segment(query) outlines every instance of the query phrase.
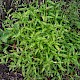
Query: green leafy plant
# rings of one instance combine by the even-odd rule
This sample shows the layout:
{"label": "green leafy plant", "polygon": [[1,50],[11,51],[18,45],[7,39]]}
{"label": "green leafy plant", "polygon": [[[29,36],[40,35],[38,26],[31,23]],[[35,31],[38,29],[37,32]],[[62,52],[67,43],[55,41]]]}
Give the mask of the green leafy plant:
{"label": "green leafy plant", "polygon": [[[47,1],[44,5],[44,2],[39,8],[37,4],[36,5],[36,6],[32,4],[28,7],[25,5],[24,4],[24,8],[18,8],[18,11],[11,14],[10,13],[11,18],[7,18],[4,22],[3,24],[4,28],[4,32],[3,30],[0,30],[0,51],[0,63],[2,64],[6,64],[9,60],[11,61],[9,64],[9,69],[14,71],[15,70],[21,70],[24,77],[24,80],[46,80],[46,79],[51,77],[52,79],[52,80],[56,79],[58,80],[62,80],[66,75],[68,78],[69,79],[78,79],[80,78],[79,75],[75,69],[77,66],[79,70],[80,68],[80,64],[79,59],[80,51],[79,46],[80,48],[80,34],[79,34],[75,32],[71,32],[71,28],[68,24],[69,21],[67,21],[66,15],[63,14],[61,10],[61,6],[60,3],[55,3],[49,0],[47,0]],[[3,45],[5,46],[2,46]]]}
{"label": "green leafy plant", "polygon": [[76,28],[80,29],[80,1],[76,0],[74,0],[70,1],[70,2],[65,4],[64,6],[65,6],[63,10],[64,11],[64,15],[65,13],[70,23],[70,26],[74,29]]}

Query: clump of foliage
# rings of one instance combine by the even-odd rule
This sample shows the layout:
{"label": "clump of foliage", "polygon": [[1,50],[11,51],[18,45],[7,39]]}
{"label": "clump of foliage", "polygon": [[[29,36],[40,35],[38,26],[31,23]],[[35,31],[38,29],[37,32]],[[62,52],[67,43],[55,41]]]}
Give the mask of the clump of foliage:
{"label": "clump of foliage", "polygon": [[4,30],[0,30],[0,63],[5,64],[10,61],[9,65],[9,69],[14,71],[14,70],[18,69],[21,70],[25,80],[46,80],[46,79],[51,77],[52,79],[61,80],[62,80],[66,75],[68,79],[79,79],[79,73],[74,69],[80,69],[79,54],[80,56],[80,34],[75,31],[73,33],[72,31],[68,21],[66,15],[63,14],[61,10],[61,4],[59,3],[55,3],[49,0],[47,0],[45,4],[43,4],[39,7],[37,3],[35,4],[36,5],[32,4],[27,7],[28,6],[24,5],[23,8],[18,8],[18,11],[11,14],[9,15],[12,17],[9,17],[3,22]]}
{"label": "clump of foliage", "polygon": [[78,0],[71,0],[70,2],[66,2],[64,5],[64,10],[63,8],[64,13],[67,17],[70,23],[70,26],[74,29],[78,29],[76,28],[80,29],[80,1]]}

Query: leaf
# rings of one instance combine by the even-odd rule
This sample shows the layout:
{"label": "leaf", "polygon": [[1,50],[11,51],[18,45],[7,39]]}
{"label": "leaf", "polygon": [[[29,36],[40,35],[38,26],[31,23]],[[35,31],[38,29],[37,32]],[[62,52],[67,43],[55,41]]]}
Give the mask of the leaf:
{"label": "leaf", "polygon": [[55,45],[56,48],[59,52],[60,50],[60,49],[58,45]]}
{"label": "leaf", "polygon": [[1,37],[2,42],[8,43],[7,42],[7,41],[12,34],[3,33]]}
{"label": "leaf", "polygon": [[80,22],[77,21],[76,23],[78,28],[80,29]]}
{"label": "leaf", "polygon": [[8,10],[10,11],[7,12],[7,14],[10,14],[12,10],[12,8]]}

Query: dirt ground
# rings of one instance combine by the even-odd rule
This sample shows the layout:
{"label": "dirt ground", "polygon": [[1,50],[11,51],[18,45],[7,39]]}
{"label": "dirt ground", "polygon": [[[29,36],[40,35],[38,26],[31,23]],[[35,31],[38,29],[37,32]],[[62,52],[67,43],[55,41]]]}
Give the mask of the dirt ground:
{"label": "dirt ground", "polygon": [[23,80],[23,76],[22,76],[21,72],[18,72],[14,71],[16,72],[10,71],[9,70],[9,69],[7,65],[4,65],[0,64],[0,80]]}

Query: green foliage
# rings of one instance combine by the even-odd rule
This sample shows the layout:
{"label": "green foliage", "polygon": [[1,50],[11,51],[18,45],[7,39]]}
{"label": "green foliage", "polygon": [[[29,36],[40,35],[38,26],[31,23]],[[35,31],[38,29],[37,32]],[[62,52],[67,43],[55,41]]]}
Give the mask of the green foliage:
{"label": "green foliage", "polygon": [[[80,34],[75,31],[73,33],[72,31],[68,21],[66,15],[63,14],[61,10],[61,6],[60,3],[55,3],[49,0],[47,0],[47,2],[39,7],[37,6],[31,6],[34,4],[32,4],[28,7],[24,6],[24,8],[18,8],[18,11],[11,14],[10,13],[11,18],[7,18],[7,20],[5,20],[3,25],[4,27],[4,31],[2,30],[0,30],[0,51],[2,51],[0,54],[0,63],[5,64],[10,60],[11,60],[9,67],[10,70],[14,70],[18,69],[21,70],[24,77],[24,80],[46,80],[48,76],[49,77],[52,77],[52,80],[62,80],[63,77],[66,76],[70,79],[79,79],[80,77],[75,69],[77,66],[79,70],[80,68],[79,58],[80,54]],[[3,43],[5,45],[2,47]]]}
{"label": "green foliage", "polygon": [[70,25],[73,29],[77,28],[80,29],[80,1],[76,0],[72,0],[72,1],[66,4],[65,3],[64,13],[67,17],[70,23]]}

